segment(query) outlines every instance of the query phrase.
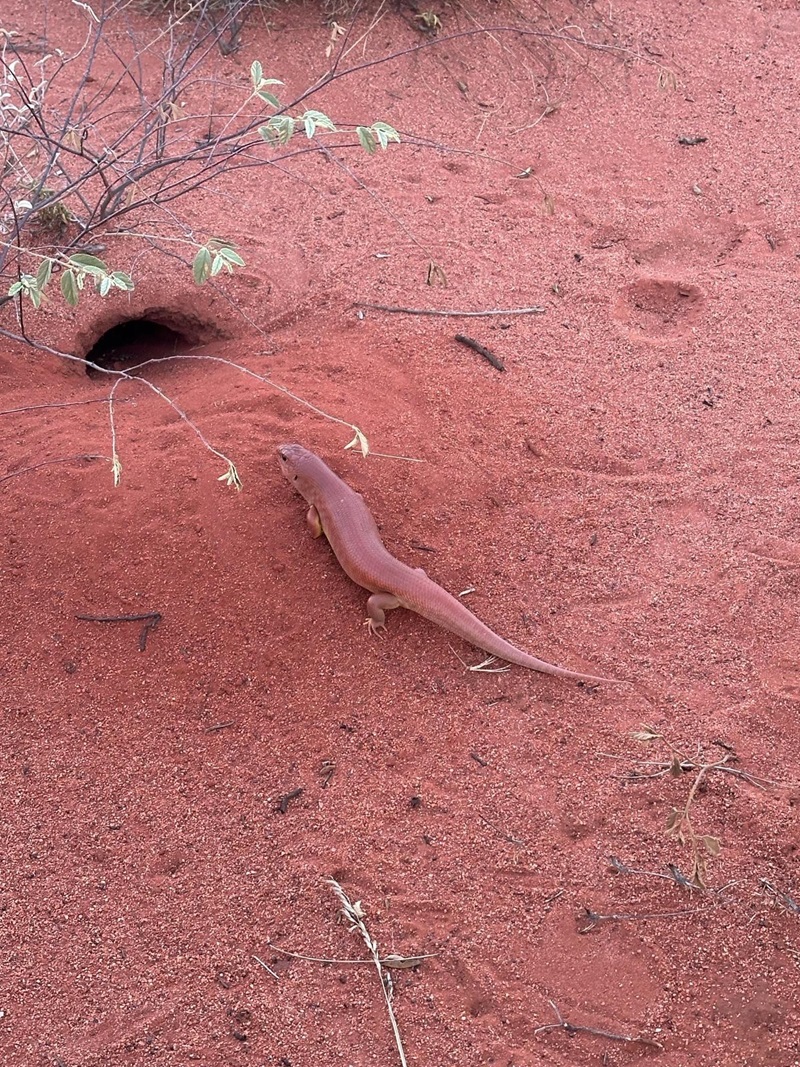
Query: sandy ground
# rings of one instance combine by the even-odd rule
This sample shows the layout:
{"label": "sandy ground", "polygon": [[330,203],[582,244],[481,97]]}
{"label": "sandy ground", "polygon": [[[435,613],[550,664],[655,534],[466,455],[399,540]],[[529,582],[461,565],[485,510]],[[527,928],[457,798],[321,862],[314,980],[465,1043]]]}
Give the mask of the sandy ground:
{"label": "sandy ground", "polygon": [[[136,292],[25,313],[28,331],[49,346],[84,357],[102,331],[129,317],[170,314],[195,330],[193,354],[238,362],[365,433],[374,452],[421,462],[344,451],[353,432],[221,362],[165,359],[143,371],[239,469],[242,493],[217,480],[226,467],[151,389],[123,384],[116,409],[121,486],[105,461],[42,462],[111,451],[107,404],[6,413],[10,408],[107,398],[110,382],[60,358],[5,342],[0,355],[2,390],[2,804],[0,1046],[6,1064],[99,1067],[140,1064],[383,1065],[400,1062],[374,967],[294,960],[281,950],[337,960],[366,958],[364,944],[340,922],[329,876],[361,903],[380,952],[433,957],[393,974],[394,1006],[409,1065],[621,1065],[652,1058],[665,1066],[800,1065],[800,880],[798,876],[798,429],[800,413],[797,114],[800,10],[791,0],[644,2],[607,5],[437,7],[443,35],[490,26],[579,34],[605,50],[501,31],[445,41],[339,79],[312,101],[340,122],[387,120],[405,142],[371,159],[354,149],[242,172],[173,206],[199,233],[234,239],[248,266],[211,290],[133,239],[105,253],[137,276]],[[382,642],[363,629],[365,597],[305,528],[303,503],[280,476],[274,450],[286,440],[310,446],[366,497],[390,550],[454,592],[497,631],[543,659],[627,680],[592,689],[525,671],[466,673],[481,655],[412,613],[394,612]],[[284,8],[245,27],[239,52],[208,61],[226,102],[245,96],[253,58],[296,96],[326,70],[330,29],[314,8]],[[78,48],[86,28],[81,9],[8,0],[2,24],[59,45]],[[358,20],[350,67],[425,41],[408,8]],[[441,318],[356,309],[355,302],[456,311],[544,307],[544,314]],[[141,623],[100,624],[75,615],[161,614],[140,651]],[[489,347],[506,365],[502,373],[453,339],[461,331]],[[448,287],[425,285],[429,260],[444,270]],[[159,22],[135,16],[135,30],[154,38]],[[687,886],[697,859],[705,889]],[[190,115],[208,86],[181,102]],[[8,304],[0,327],[19,330]]]}

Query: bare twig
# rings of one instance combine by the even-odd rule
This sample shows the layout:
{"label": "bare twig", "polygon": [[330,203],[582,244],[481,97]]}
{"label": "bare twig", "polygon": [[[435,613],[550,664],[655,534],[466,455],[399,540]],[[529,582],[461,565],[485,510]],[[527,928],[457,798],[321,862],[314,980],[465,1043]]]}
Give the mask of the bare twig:
{"label": "bare twig", "polygon": [[616,913],[604,914],[598,913],[584,906],[582,920],[587,924],[579,927],[577,932],[582,935],[593,931],[599,927],[602,922],[634,921],[666,918],[683,917],[703,913],[704,908],[678,910],[655,913]]}
{"label": "bare twig", "polygon": [[71,402],[30,405],[12,409],[0,410],[0,416],[50,409],[56,409],[98,404],[105,404],[110,403],[110,398],[104,397]]}
{"label": "bare twig", "polygon": [[505,371],[505,364],[489,349],[474,339],[462,334],[455,334],[455,340],[465,345],[475,351],[485,359],[496,369],[500,371]]}
{"label": "bare twig", "polygon": [[448,317],[476,317],[507,316],[531,314],[544,314],[547,308],[539,306],[501,310],[486,310],[472,311],[428,309],[420,309],[363,302],[356,302],[353,306],[391,313],[402,313],[406,314]]}
{"label": "bare twig", "polygon": [[766,878],[761,878],[758,883],[769,893],[773,896],[782,907],[794,914],[800,915],[800,905],[792,897],[778,889],[770,882]]}
{"label": "bare twig", "polygon": [[497,661],[497,657],[493,656],[488,657],[479,663],[474,665],[469,664],[456,650],[451,644],[450,649],[465,669],[467,672],[486,673],[503,673],[507,672],[511,669],[509,665],[503,665],[496,668],[491,665]]}
{"label": "bare twig", "polygon": [[663,1051],[663,1045],[655,1040],[639,1035],[628,1035],[611,1032],[589,1026],[572,1023],[563,1018],[559,1009],[553,1000],[548,1001],[556,1016],[557,1022],[540,1026],[533,1031],[536,1035],[557,1030],[561,1030],[572,1036],[578,1033],[584,1033],[614,1041],[630,1044],[639,1044],[658,1049]]}
{"label": "bare twig", "polygon": [[277,980],[279,980],[278,974],[271,968],[257,955],[253,955],[252,959],[256,962],[273,977]]}
{"label": "bare twig", "polygon": [[[287,950],[277,945],[271,945],[273,949],[290,957],[307,961],[327,964],[346,965],[364,965],[373,966],[375,961],[364,959],[344,959],[320,957],[316,957]],[[437,957],[437,953],[412,956],[404,956],[393,954],[380,958],[381,966],[385,968],[402,969],[410,969],[418,965],[425,960]]]}
{"label": "bare twig", "polygon": [[281,797],[277,809],[282,815],[287,813],[291,802],[304,794],[304,787],[297,787]]}
{"label": "bare twig", "polygon": [[[697,770],[711,770],[737,778],[763,791],[781,784],[777,781],[754,775],[740,768],[728,765],[726,756],[718,761],[705,764],[687,757],[676,761],[639,761],[639,766],[655,768],[651,773],[638,772],[635,768],[625,775],[618,776],[620,781],[636,782],[673,775],[677,772],[688,773]],[[607,758],[623,760],[628,757],[604,753],[600,753]]]}
{"label": "bare twig", "polygon": [[525,847],[526,843],[522,840],[503,830],[487,819],[482,815],[477,815],[482,823],[483,823],[502,837],[508,842],[521,847]]}
{"label": "bare twig", "polygon": [[38,470],[51,465],[72,463],[86,461],[102,460],[110,462],[110,457],[98,454],[79,454],[75,456],[55,458],[51,459],[7,473],[0,478],[0,484],[24,474]]}
{"label": "bare twig", "polygon": [[157,611],[143,613],[114,615],[106,615],[76,614],[75,618],[80,620],[104,623],[112,623],[144,621],[139,638],[139,648],[140,652],[145,652],[148,634],[158,626],[163,616]]}

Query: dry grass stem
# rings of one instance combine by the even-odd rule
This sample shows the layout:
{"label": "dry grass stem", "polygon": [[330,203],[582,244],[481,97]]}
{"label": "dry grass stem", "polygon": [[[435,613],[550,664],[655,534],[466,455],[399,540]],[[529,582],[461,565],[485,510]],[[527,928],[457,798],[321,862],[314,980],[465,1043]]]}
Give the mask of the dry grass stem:
{"label": "dry grass stem", "polygon": [[253,955],[252,958],[256,962],[264,969],[273,977],[277,980],[279,979],[278,974],[271,968],[257,955]]}
{"label": "dry grass stem", "polygon": [[508,842],[520,847],[526,847],[526,842],[503,830],[487,819],[482,815],[479,814],[480,821],[493,830]]}
{"label": "dry grass stem", "polygon": [[340,904],[343,916],[349,924],[351,932],[357,933],[363,941],[377,970],[398,1053],[402,1067],[407,1067],[407,1062],[398,1025],[393,1008],[393,984],[390,973],[383,967],[377,942],[373,939],[366,925],[364,912],[360,902],[351,902],[343,888],[335,879],[331,878],[327,880]]}
{"label": "dry grass stem", "polygon": [[103,460],[111,463],[110,457],[98,454],[79,454],[74,456],[56,458],[45,460],[33,465],[21,468],[6,474],[0,477],[0,484],[17,477],[43,468],[47,466],[62,464],[68,464],[85,461]]}
{"label": "dry grass stem", "polygon": [[353,306],[391,313],[402,313],[406,314],[448,317],[476,317],[505,316],[535,314],[544,314],[547,309],[541,306],[536,306],[523,308],[482,310],[474,311],[426,309],[417,309],[399,306],[393,306],[363,302],[356,302]]}
{"label": "dry grass stem", "polygon": [[496,661],[497,657],[490,656],[478,664],[474,665],[468,664],[465,659],[461,657],[451,644],[450,649],[465,669],[470,672],[493,673],[504,673],[511,669],[509,665],[494,667],[490,666]]}
{"label": "dry grass stem", "polygon": [[593,911],[585,906],[583,912],[578,921],[587,924],[578,927],[578,934],[586,934],[595,930],[604,922],[613,922],[647,920],[682,917],[699,914],[708,909],[699,908],[679,910],[655,913],[618,913],[602,914]]}
{"label": "dry grass stem", "polygon": [[790,896],[776,887],[766,879],[762,878],[759,883],[782,907],[796,915],[800,915],[800,905]]}
{"label": "dry grass stem", "polygon": [[[271,945],[274,950],[292,958],[318,963],[342,965],[374,965],[374,961],[365,959],[347,959],[316,957],[287,950],[277,945]],[[428,959],[437,957],[438,953],[411,956],[402,956],[398,954],[391,954],[380,958],[382,968],[410,969]]]}
{"label": "dry grass stem", "polygon": [[638,1035],[631,1035],[619,1034],[584,1025],[572,1023],[564,1019],[554,1001],[550,1000],[548,1002],[554,1011],[557,1021],[550,1024],[546,1024],[535,1029],[534,1034],[538,1034],[558,1030],[562,1030],[572,1036],[578,1033],[584,1033],[614,1041],[630,1044],[639,1044],[662,1051],[664,1046],[652,1039]]}

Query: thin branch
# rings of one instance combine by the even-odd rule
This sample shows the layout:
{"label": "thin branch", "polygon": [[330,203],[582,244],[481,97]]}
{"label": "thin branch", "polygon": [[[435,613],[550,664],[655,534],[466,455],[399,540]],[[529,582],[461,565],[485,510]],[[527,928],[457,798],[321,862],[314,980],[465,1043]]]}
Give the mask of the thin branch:
{"label": "thin branch", "polygon": [[556,1016],[557,1022],[540,1026],[534,1030],[534,1034],[538,1034],[558,1030],[562,1030],[571,1036],[580,1033],[584,1033],[614,1041],[630,1044],[641,1044],[663,1051],[663,1045],[655,1040],[638,1035],[634,1036],[616,1033],[584,1025],[572,1023],[563,1018],[559,1009],[553,1000],[548,1001]]}
{"label": "thin branch", "polygon": [[112,369],[6,330],[0,326],[0,335],[72,362],[76,362],[97,371],[117,378],[109,397],[109,416],[111,424],[112,448],[115,479],[119,477],[119,460],[116,454],[116,433],[113,409],[116,389],[124,381],[132,381],[144,385],[166,402],[193,431],[208,450],[228,463],[228,471],[220,480],[227,479],[229,484],[241,489],[241,483],[235,465],[225,454],[211,446],[201,431],[173,400],[151,381],[132,372],[154,363],[164,363],[171,360],[199,360],[224,364],[278,391],[326,420],[348,427],[356,435],[347,447],[355,448],[366,455],[369,450],[367,439],[356,425],[332,415],[284,387],[242,365],[220,357],[190,354],[175,354],[147,360],[126,370]]}
{"label": "thin branch", "polygon": [[[349,959],[344,959],[315,957],[290,951],[274,944],[270,946],[275,950],[295,959],[326,964],[347,965],[373,965],[373,960],[347,958]],[[407,969],[413,968],[425,960],[437,957],[438,953],[404,956],[392,954],[380,959],[381,966],[388,968]]]}
{"label": "thin branch", "polygon": [[110,397],[105,397],[72,402],[42,404],[25,406],[12,409],[0,410],[0,416],[49,409],[57,409],[96,404],[101,404],[110,403]]}
{"label": "thin branch", "polygon": [[800,915],[800,905],[788,894],[778,889],[769,881],[765,878],[761,878],[758,883],[769,893],[775,898],[777,902],[787,910],[796,915]]}
{"label": "thin branch", "polygon": [[602,914],[593,911],[585,906],[582,918],[587,924],[578,928],[578,934],[585,934],[593,931],[598,928],[601,923],[607,922],[634,921],[681,917],[700,914],[709,909],[705,908],[687,909],[654,913],[618,913]]}
{"label": "thin branch", "polygon": [[264,962],[261,958],[256,955],[253,955],[252,958],[265,970],[273,977],[277,980],[279,980],[278,974]]}
{"label": "thin branch", "polygon": [[50,465],[75,463],[76,462],[99,460],[109,461],[109,457],[101,454],[78,454],[68,457],[55,458],[43,461],[37,464],[22,468],[8,473],[0,478],[0,484],[24,474],[35,471]]}
{"label": "thin branch", "polygon": [[403,313],[413,315],[420,315],[450,317],[476,317],[505,316],[535,314],[542,314],[546,312],[546,307],[538,306],[500,310],[495,309],[474,311],[426,309],[420,309],[363,302],[355,302],[352,306],[392,313]]}

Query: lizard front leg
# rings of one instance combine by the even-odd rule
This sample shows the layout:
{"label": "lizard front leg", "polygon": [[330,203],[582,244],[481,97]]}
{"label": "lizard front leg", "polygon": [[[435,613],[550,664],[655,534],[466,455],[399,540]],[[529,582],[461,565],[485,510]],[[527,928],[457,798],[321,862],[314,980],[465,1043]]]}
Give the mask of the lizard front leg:
{"label": "lizard front leg", "polygon": [[324,532],[318,510],[314,505],[311,505],[306,514],[306,521],[311,533],[314,538],[320,537]]}

